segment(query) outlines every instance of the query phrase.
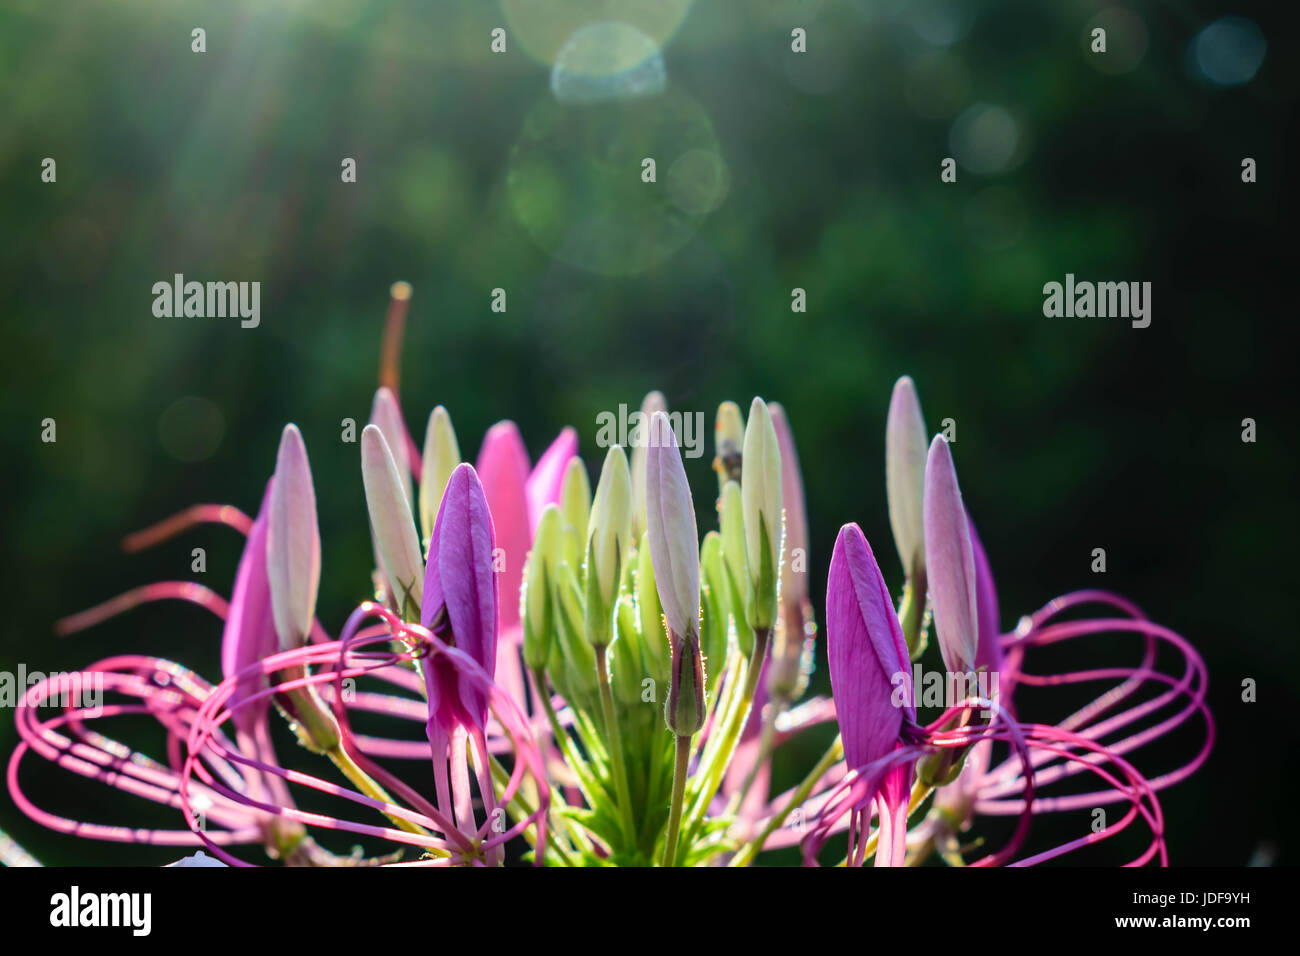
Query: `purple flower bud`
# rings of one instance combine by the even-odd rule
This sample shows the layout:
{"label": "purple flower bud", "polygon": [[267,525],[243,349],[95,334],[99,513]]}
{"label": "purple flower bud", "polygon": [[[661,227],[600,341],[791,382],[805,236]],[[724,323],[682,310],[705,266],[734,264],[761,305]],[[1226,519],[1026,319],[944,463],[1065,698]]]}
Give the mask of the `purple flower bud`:
{"label": "purple flower bud", "polygon": [[[272,487],[269,483],[257,516],[250,530],[237,570],[232,595],[223,630],[221,657],[223,677],[232,677],[278,650],[267,568],[267,526]],[[266,715],[270,701],[266,697],[242,707],[241,702],[266,687],[266,678],[260,675],[239,681],[229,700],[233,723],[238,730],[250,733]]]}
{"label": "purple flower bud", "polygon": [[940,434],[931,445],[925,471],[924,530],[927,573],[936,629],[944,662],[950,673],[968,672],[974,669],[978,640],[978,618],[976,596],[976,572],[969,525],[948,443]]}
{"label": "purple flower bud", "polygon": [[842,526],[833,551],[828,578],[826,615],[827,647],[831,683],[848,768],[856,769],[891,752],[898,743],[904,715],[915,719],[909,656],[892,600],[867,540],[858,525],[852,523]]}
{"label": "purple flower bud", "polygon": [[[482,485],[472,467],[463,463],[454,470],[443,495],[430,544],[425,580],[421,624],[445,641],[468,654],[490,674],[494,672],[497,653],[497,625],[498,585],[492,562],[496,542],[492,519]],[[469,681],[459,677],[445,661],[435,658],[425,669],[431,723],[436,721],[448,734],[455,725],[485,726],[488,699]]]}

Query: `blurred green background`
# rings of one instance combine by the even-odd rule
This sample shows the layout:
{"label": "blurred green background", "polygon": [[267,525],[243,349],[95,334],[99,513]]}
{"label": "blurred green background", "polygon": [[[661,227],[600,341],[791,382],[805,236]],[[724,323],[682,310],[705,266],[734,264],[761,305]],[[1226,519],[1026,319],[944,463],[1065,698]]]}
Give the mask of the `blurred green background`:
{"label": "blurred green background", "polygon": [[[492,421],[516,419],[535,457],[565,423],[578,427],[588,463],[597,465],[596,415],[661,388],[674,409],[711,415],[719,400],[759,395],[785,403],[796,432],[808,492],[816,602],[837,526],[861,522],[893,587],[901,584],[883,497],[883,423],[892,382],[903,372],[916,378],[930,427],[955,419],[957,468],[999,580],[1005,628],[1058,593],[1098,584],[1123,592],[1206,654],[1221,741],[1207,769],[1163,796],[1174,864],[1292,861],[1296,672],[1293,246],[1296,63],[1288,5],[897,0],[645,0],[443,0],[437,3],[8,0],[0,14],[3,347],[4,595],[0,669],[63,670],[124,650],[161,654],[217,675],[219,624],[197,608],[156,605],[71,638],[52,637],[52,621],[145,581],[189,577],[190,548],[208,549],[207,584],[228,592],[240,543],[228,530],[205,528],[142,555],[122,556],[120,536],[197,501],[256,508],[284,421],[302,427],[315,471],[325,551],[320,616],[333,629],[367,590],[371,557],[356,447],[340,442],[340,420],[368,416],[389,283],[414,285],[403,366],[402,405],[417,436],[434,403],[449,407],[468,458]],[[1043,318],[1041,286],[1070,272],[1082,279],[1153,282],[1153,323]],[[261,324],[153,317],[151,286],[172,278],[261,282]],[[23,779],[46,806],[84,818],[159,822],[164,816],[28,760]],[[0,795],[0,825],[46,863],[159,862],[177,854],[80,842],[31,825]],[[1157,774],[1193,752],[1194,733],[1146,749],[1138,765]],[[1133,646],[1104,644],[1053,657],[1062,666],[1136,660]],[[689,463],[704,527],[711,527],[708,457]],[[1122,839],[1085,859],[1111,863],[1134,855]],[[1095,25],[1109,30],[1106,57],[1087,51]],[[1107,548],[1104,580],[1089,572],[1092,548]],[[1,715],[0,755],[15,743],[11,717]],[[940,183],[940,160],[958,159],[958,182]],[[1258,420],[1258,443],[1242,444],[1242,418]],[[1260,181],[1242,184],[1240,161],[1255,158]],[[1241,702],[1242,679],[1259,681],[1258,703]],[[40,442],[43,418],[57,419],[57,444]],[[340,182],[342,158],[357,160],[358,182]],[[40,182],[42,158],[57,160],[57,183]],[[791,52],[791,28],[807,30],[807,53]],[[207,53],[191,53],[192,28],[205,28]],[[657,160],[657,183],[640,182],[645,156]],[[791,313],[794,287],[806,290],[807,313]],[[490,52],[493,29],[506,30],[506,53]],[[507,312],[490,310],[494,288],[507,290]]]}

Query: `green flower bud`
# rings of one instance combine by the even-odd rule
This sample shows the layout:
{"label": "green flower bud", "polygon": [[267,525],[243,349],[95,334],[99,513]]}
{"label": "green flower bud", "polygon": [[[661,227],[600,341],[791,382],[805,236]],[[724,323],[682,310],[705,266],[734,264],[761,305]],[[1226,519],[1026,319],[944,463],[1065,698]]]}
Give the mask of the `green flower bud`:
{"label": "green flower bud", "polygon": [[748,621],[748,608],[752,603],[752,588],[746,551],[745,528],[741,488],[737,482],[730,481],[724,486],[720,504],[722,560],[728,601],[727,608],[734,615],[739,650],[747,658],[752,652],[754,640],[753,628]]}
{"label": "green flower bud", "polygon": [[618,599],[614,616],[616,637],[609,650],[613,694],[619,702],[629,705],[639,703],[641,694],[641,682],[646,676],[642,658],[641,638],[633,599],[630,594],[622,594]]}
{"label": "green flower bud", "polygon": [[585,556],[586,535],[592,506],[592,495],[585,463],[577,456],[568,462],[561,487],[560,507],[563,517],[563,544],[564,558],[575,569],[582,568]]}
{"label": "green flower bud", "polygon": [[389,447],[408,507],[412,506],[414,499],[413,494],[408,441],[399,403],[393,391],[385,386],[377,390],[373,399],[369,423],[378,427]]}
{"label": "green flower bud", "polygon": [[315,615],[321,565],[321,548],[313,481],[303,439],[297,426],[290,424],[283,429],[270,493],[266,564],[275,629],[282,650],[301,646],[307,642]]}
{"label": "green flower bud", "polygon": [[422,478],[419,490],[419,508],[423,541],[427,550],[443,492],[452,473],[461,460],[458,444],[449,414],[443,406],[439,405],[432,411],[427,424],[422,457]]}
{"label": "green flower bud", "polygon": [[555,568],[555,583],[553,592],[555,631],[556,641],[552,648],[549,670],[552,682],[570,704],[591,711],[597,687],[595,656],[591,644],[587,641],[584,630],[584,611],[581,593],[575,572],[567,562],[562,562]]}
{"label": "green flower bud", "polygon": [[563,517],[556,505],[548,505],[542,513],[532,547],[526,563],[521,591],[521,618],[523,622],[523,656],[530,669],[544,669],[548,660],[554,631],[553,585],[554,569],[562,560],[562,531]]}
{"label": "green flower bud", "polygon": [[725,582],[720,533],[711,530],[705,537],[701,548],[702,608],[701,635],[701,650],[705,665],[707,693],[712,694],[724,669],[729,639],[730,615],[730,595]]}
{"label": "green flower bud", "polygon": [[612,446],[608,452],[598,484],[588,525],[585,621],[587,638],[593,646],[607,645],[612,638],[612,616],[625,556],[632,543],[632,495],[630,475],[625,454],[620,446]]}
{"label": "green flower bud", "polygon": [[781,460],[778,440],[766,404],[757,396],[752,403],[745,434],[743,456],[745,464],[742,485],[745,540],[752,594],[748,622],[756,629],[769,630],[776,622],[779,574],[781,566],[783,523]]}
{"label": "green flower bud", "polygon": [[418,621],[420,617],[425,567],[409,504],[403,489],[399,470],[383,432],[376,425],[367,425],[361,435],[362,474],[374,545],[394,608],[406,619]]}

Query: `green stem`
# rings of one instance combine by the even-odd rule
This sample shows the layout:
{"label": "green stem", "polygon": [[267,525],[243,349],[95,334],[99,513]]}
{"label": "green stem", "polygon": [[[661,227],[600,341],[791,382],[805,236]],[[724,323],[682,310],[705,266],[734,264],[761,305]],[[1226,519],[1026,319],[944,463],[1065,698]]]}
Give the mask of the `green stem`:
{"label": "green stem", "polygon": [[677,848],[685,791],[686,779],[691,748],[691,737],[679,735],[676,738],[676,755],[673,791],[665,845],[665,850],[662,865],[666,867],[675,866],[676,862]]}
{"label": "green stem", "polygon": [[564,758],[566,765],[572,769],[578,781],[578,786],[588,806],[595,806],[593,798],[598,785],[592,775],[586,762],[573,746],[572,740],[559,721],[558,717],[546,688],[545,673],[540,669],[534,669],[533,673],[537,684],[538,694],[550,724],[553,736]]}
{"label": "green stem", "polygon": [[[361,793],[373,799],[390,804],[395,804],[388,792],[352,761],[341,745],[337,745],[326,752],[330,759]],[[419,825],[394,814],[383,811],[385,815],[398,827],[408,832],[428,836],[428,831]],[[438,851],[426,848],[437,856]]]}
{"label": "green stem", "polygon": [[738,653],[728,654],[726,674],[723,679],[723,692],[714,696],[708,703],[709,716],[704,725],[719,729],[715,732],[709,733],[702,745],[699,762],[700,767],[711,767],[722,744],[723,729],[730,726],[735,709],[740,705],[741,692],[743,685],[741,679],[747,665],[746,660]]}
{"label": "green stem", "polygon": [[[645,801],[647,808],[658,805],[659,797],[660,779],[666,762],[661,739],[652,737],[650,743],[650,764]],[[649,835],[652,822],[658,815],[647,812],[644,817],[639,836],[640,841],[645,841]],[[649,841],[653,844],[653,838]],[[651,844],[651,856],[653,851]]]}
{"label": "green stem", "polygon": [[607,645],[595,646],[596,667],[600,696],[611,763],[611,769],[620,810],[621,823],[629,851],[636,847],[637,837],[623,748],[607,668]]}
{"label": "green stem", "polygon": [[[547,826],[547,843],[564,864],[571,867],[576,865],[560,841],[559,836],[554,826]],[[522,820],[532,815],[534,809],[518,790],[515,797],[507,806],[507,811],[512,813],[516,821]],[[504,787],[510,779],[510,772],[503,767],[494,755],[489,755],[492,776],[500,787]],[[545,848],[537,846],[534,837],[534,848],[540,859],[545,860]]]}
{"label": "green stem", "polygon": [[721,784],[749,715],[750,709],[760,676],[771,629],[755,630],[755,642],[740,700],[731,712],[720,747],[714,752],[713,759],[706,766],[702,785],[696,796],[691,811],[691,824],[692,830],[702,823],[708,807]]}

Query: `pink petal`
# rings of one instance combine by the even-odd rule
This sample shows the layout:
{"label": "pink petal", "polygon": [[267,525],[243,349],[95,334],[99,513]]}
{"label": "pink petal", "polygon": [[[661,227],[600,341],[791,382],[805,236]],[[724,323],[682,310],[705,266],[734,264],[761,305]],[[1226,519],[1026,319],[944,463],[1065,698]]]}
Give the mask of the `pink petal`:
{"label": "pink petal", "polygon": [[526,481],[526,496],[528,504],[530,535],[534,535],[542,513],[548,504],[559,504],[565,472],[569,462],[578,452],[578,438],[576,430],[566,426],[542,455]]}
{"label": "pink petal", "polygon": [[[266,563],[266,539],[272,483],[268,482],[258,515],[251,528],[238,566],[231,601],[223,630],[221,658],[223,676],[230,677],[278,650]],[[240,702],[264,688],[266,678],[252,677],[239,682],[229,701],[236,729],[249,732],[263,719],[269,706],[269,698],[241,707]]]}
{"label": "pink petal", "polygon": [[504,567],[500,574],[500,589],[507,597],[499,606],[501,631],[517,641],[519,637],[519,597],[523,571],[531,541],[532,528],[529,517],[529,504],[526,489],[529,477],[529,458],[517,427],[512,421],[502,421],[493,426],[486,435],[476,465],[477,474],[476,485],[480,482],[495,529],[497,545],[504,551]]}

